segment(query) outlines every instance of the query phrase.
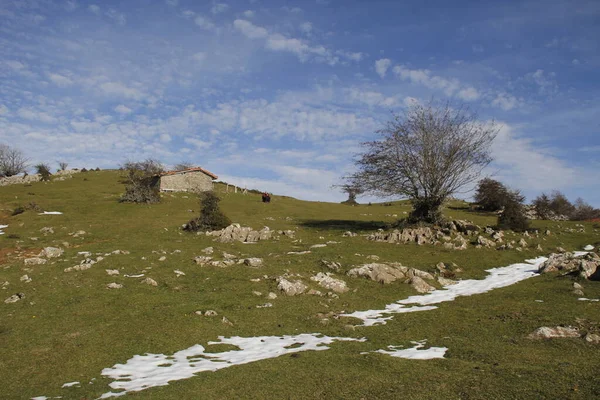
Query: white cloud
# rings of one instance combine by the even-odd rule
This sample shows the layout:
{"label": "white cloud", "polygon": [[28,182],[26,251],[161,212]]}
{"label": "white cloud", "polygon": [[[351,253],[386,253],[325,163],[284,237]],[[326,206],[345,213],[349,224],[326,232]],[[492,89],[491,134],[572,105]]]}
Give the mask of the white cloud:
{"label": "white cloud", "polygon": [[225,12],[230,8],[228,4],[222,3],[213,3],[213,5],[211,8],[211,13],[216,15],[217,14]]}
{"label": "white cloud", "polygon": [[173,7],[178,5],[179,1],[177,0],[166,0],[165,3],[170,6],[174,6]]}
{"label": "white cloud", "polygon": [[573,59],[572,62],[573,65],[580,65],[580,61],[577,59]]}
{"label": "white cloud", "polygon": [[199,53],[195,53],[192,57],[196,62],[201,63],[205,61],[207,56],[206,53],[202,52],[197,52]]}
{"label": "white cloud", "polygon": [[268,32],[264,27],[257,26],[246,20],[236,19],[233,23],[234,28],[241,32],[245,36],[251,39],[267,38]]}
{"label": "white cloud", "polygon": [[203,141],[199,139],[195,138],[186,137],[185,139],[184,137],[184,142],[193,145],[197,150],[205,149],[209,147],[210,147],[210,143],[208,142]]}
{"label": "white cloud", "polygon": [[118,113],[123,115],[130,114],[133,110],[130,108],[124,105],[120,104],[114,108],[114,111]]}
{"label": "white cloud", "polygon": [[191,18],[197,14],[193,11],[189,10],[186,10],[182,12],[182,15],[187,18]]}
{"label": "white cloud", "polygon": [[142,92],[137,89],[129,87],[117,82],[106,82],[99,86],[101,90],[105,93],[109,95],[120,96],[120,97],[129,98],[137,100],[141,100],[144,96]]}
{"label": "white cloud", "polygon": [[58,122],[58,119],[52,116],[45,112],[39,111],[29,108],[21,108],[17,111],[17,115],[21,118],[29,120],[34,121],[40,122],[48,124],[53,124]]}
{"label": "white cloud", "polygon": [[374,91],[366,90],[362,90],[355,88],[345,89],[344,91],[346,99],[353,103],[360,104],[366,104],[371,107],[377,106],[387,108],[392,108],[397,106],[401,103],[397,97],[387,97],[381,93]]}
{"label": "white cloud", "polygon": [[460,87],[460,82],[456,79],[448,79],[438,76],[432,75],[430,70],[424,69],[410,69],[402,65],[398,65],[393,68],[394,73],[402,79],[421,84],[429,88],[443,90],[446,95],[450,96],[456,92]]}
{"label": "white cloud", "polygon": [[69,86],[73,84],[73,81],[67,77],[64,76],[59,74],[53,73],[49,73],[48,75],[50,80],[55,84],[58,86],[63,87]]}
{"label": "white cloud", "polygon": [[100,7],[97,5],[93,4],[88,6],[88,10],[93,13],[97,15],[99,15],[101,11]]}
{"label": "white cloud", "polygon": [[107,11],[105,15],[116,22],[117,24],[121,25],[125,25],[126,23],[126,17],[124,14],[117,11],[112,8]]}
{"label": "white cloud", "polygon": [[79,6],[75,0],[67,0],[65,4],[65,9],[68,11],[73,11],[79,7],[77,6]]}
{"label": "white cloud", "polygon": [[385,76],[387,71],[391,65],[391,60],[386,58],[387,59],[380,59],[375,62],[375,68],[378,75],[383,79]]}
{"label": "white cloud", "polygon": [[310,35],[312,31],[312,23],[308,22],[303,22],[303,23],[299,25],[299,27],[300,31],[307,35]]}
{"label": "white cloud", "polygon": [[539,94],[547,94],[555,92],[558,88],[555,80],[556,74],[553,72],[547,73],[541,69],[537,69],[535,72],[527,74],[526,77],[529,81],[533,81],[539,88]]}
{"label": "white cloud", "polygon": [[457,94],[457,98],[458,97],[463,100],[468,101],[473,101],[479,99],[480,95],[478,91],[475,88],[471,87],[461,89]]}
{"label": "white cloud", "polygon": [[348,59],[348,60],[357,62],[361,61],[364,55],[360,52],[350,52],[339,50],[335,52],[337,53],[336,54],[340,55],[343,57]]}
{"label": "white cloud", "polygon": [[243,12],[242,15],[247,18],[253,18],[255,16],[255,12],[251,10],[247,10]]}
{"label": "white cloud", "polygon": [[0,116],[8,116],[10,113],[9,109],[6,106],[2,104],[0,104]]}
{"label": "white cloud", "polygon": [[216,29],[215,28],[215,24],[209,19],[203,16],[199,15],[194,19],[195,24],[197,25],[201,28],[208,31]]}
{"label": "white cloud", "polygon": [[493,106],[501,108],[506,111],[510,110],[520,105],[521,102],[515,97],[511,95],[504,93],[499,93],[496,97],[491,103]]}
{"label": "white cloud", "polygon": [[171,135],[167,134],[162,134],[159,136],[159,140],[164,143],[167,143],[171,141],[172,139]]}

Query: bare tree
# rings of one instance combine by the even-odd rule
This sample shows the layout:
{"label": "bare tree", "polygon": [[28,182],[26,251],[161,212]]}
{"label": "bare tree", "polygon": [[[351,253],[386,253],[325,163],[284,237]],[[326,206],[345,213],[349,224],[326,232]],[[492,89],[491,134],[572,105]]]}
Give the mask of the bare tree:
{"label": "bare tree", "polygon": [[19,173],[26,172],[28,160],[20,150],[16,149],[4,144],[0,144],[0,177],[6,176],[7,177],[19,174]]}
{"label": "bare tree", "polygon": [[126,185],[125,192],[118,201],[122,202],[145,203],[156,203],[160,202],[160,198],[159,189],[157,184],[159,180],[159,175],[164,171],[164,167],[159,161],[152,159],[147,159],[140,162],[126,162],[120,167],[126,173],[122,182]]}
{"label": "bare tree", "polygon": [[195,166],[193,163],[186,161],[184,161],[175,165],[174,166],[174,170],[178,171],[185,170],[192,168],[196,167]]}
{"label": "bare tree", "polygon": [[476,115],[464,106],[453,107],[448,103],[440,105],[430,102],[425,105],[414,103],[401,115],[395,114],[385,127],[377,132],[382,137],[378,140],[363,143],[364,152],[359,154],[356,163],[358,171],[345,179],[348,184],[375,195],[385,197],[400,196],[412,199],[413,209],[407,222],[424,222],[435,223],[441,220],[441,206],[447,198],[462,188],[478,179],[483,168],[491,162],[490,146],[498,132],[498,126],[493,122],[485,123],[478,120]]}
{"label": "bare tree", "polygon": [[342,185],[337,186],[340,187],[343,192],[348,194],[348,199],[341,203],[343,204],[354,205],[358,205],[358,203],[355,198],[364,192],[361,188],[348,184],[344,184]]}
{"label": "bare tree", "polygon": [[58,162],[59,166],[59,171],[65,171],[68,166],[68,163],[63,161],[59,161],[61,162]]}

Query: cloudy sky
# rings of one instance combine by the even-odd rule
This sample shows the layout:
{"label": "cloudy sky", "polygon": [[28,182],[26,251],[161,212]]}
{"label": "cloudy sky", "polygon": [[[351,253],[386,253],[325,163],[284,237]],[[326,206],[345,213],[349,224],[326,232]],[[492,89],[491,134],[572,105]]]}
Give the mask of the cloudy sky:
{"label": "cloudy sky", "polygon": [[279,1],[259,0],[132,0],[124,1],[0,0],[0,142],[22,149],[31,160],[53,164],[62,159],[74,167],[114,168],[124,161],[154,157],[169,165],[182,161],[191,161],[238,185],[311,200],[340,201],[345,197],[329,187],[352,170],[352,157],[360,148],[359,143],[376,137],[375,131],[411,101],[448,100],[468,103],[484,120],[495,119],[503,124],[492,150],[496,160],[487,173],[511,186],[522,190],[530,200],[542,191],[561,189],[573,200],[579,196],[600,208],[600,76],[600,1],[559,1],[555,0],[484,2],[455,1],[331,0]]}

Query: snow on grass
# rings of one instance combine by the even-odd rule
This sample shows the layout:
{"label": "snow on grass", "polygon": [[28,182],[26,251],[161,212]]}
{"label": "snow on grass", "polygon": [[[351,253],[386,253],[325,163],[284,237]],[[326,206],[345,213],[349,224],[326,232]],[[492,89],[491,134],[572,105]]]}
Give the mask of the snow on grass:
{"label": "snow on grass", "polygon": [[62,212],[54,211],[45,211],[41,213],[38,214],[41,215],[59,215],[63,214]]}
{"label": "snow on grass", "polygon": [[[513,264],[506,267],[495,268],[487,270],[489,274],[484,280],[469,279],[460,281],[454,285],[448,286],[443,289],[433,291],[427,294],[411,296],[406,299],[385,306],[384,310],[376,310],[358,311],[348,314],[341,314],[341,316],[354,317],[362,320],[364,326],[370,326],[387,323],[385,322],[393,317],[385,315],[431,310],[437,308],[434,304],[456,300],[457,297],[485,293],[494,289],[508,286],[537,275],[538,268],[547,258],[542,256],[532,260],[528,260],[524,263]],[[409,307],[406,305],[414,305]]]}
{"label": "snow on grass", "polygon": [[578,298],[579,301],[585,301],[596,302],[600,302],[600,299],[596,299],[582,298]]}
{"label": "snow on grass", "polygon": [[63,388],[70,387],[78,385],[80,385],[80,382],[76,381],[75,382],[71,382],[63,384],[62,387]]}
{"label": "snow on grass", "polygon": [[190,378],[199,372],[212,371],[262,360],[278,357],[287,354],[305,351],[320,351],[329,349],[328,345],[336,341],[363,341],[367,339],[322,336],[317,334],[302,334],[291,336],[232,337],[228,338],[220,336],[218,342],[209,342],[208,345],[225,344],[236,346],[240,349],[216,353],[205,352],[205,348],[198,344],[177,352],[170,356],[159,354],[136,355],[124,364],[117,364],[112,367],[102,370],[102,375],[115,380],[108,385],[114,390],[120,390],[120,392],[106,392],[101,398],[117,397],[129,392],[139,391],[153,387],[168,385],[172,381]]}
{"label": "snow on grass", "polygon": [[594,246],[590,245],[586,245],[584,248],[585,251],[590,251],[594,250]]}
{"label": "snow on grass", "polygon": [[6,233],[2,230],[8,227],[8,225],[0,225],[0,235],[4,235]]}
{"label": "snow on grass", "polygon": [[430,359],[443,358],[448,348],[444,347],[432,347],[422,350],[418,350],[425,346],[426,340],[420,341],[413,341],[414,347],[407,349],[401,349],[402,346],[397,346],[389,345],[387,350],[380,349],[372,352],[364,352],[360,354],[379,353],[389,355],[393,357],[409,359],[428,360]]}

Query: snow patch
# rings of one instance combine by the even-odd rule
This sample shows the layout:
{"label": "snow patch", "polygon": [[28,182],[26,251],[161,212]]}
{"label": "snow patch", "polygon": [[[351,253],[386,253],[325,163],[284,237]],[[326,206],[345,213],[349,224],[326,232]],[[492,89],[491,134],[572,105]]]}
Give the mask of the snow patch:
{"label": "snow patch", "polygon": [[0,225],[0,235],[4,235],[6,233],[2,230],[8,227],[8,225]]}
{"label": "snow patch", "polygon": [[41,215],[59,215],[63,214],[62,212],[54,211],[45,211],[41,213],[38,214]]}
{"label": "snow patch", "polygon": [[[547,258],[542,256],[531,260],[527,260],[523,263],[513,264],[506,267],[493,268],[486,271],[490,274],[484,280],[461,280],[457,284],[433,291],[427,294],[411,296],[406,299],[385,306],[384,310],[376,310],[358,311],[348,314],[341,314],[341,316],[357,318],[363,320],[363,326],[371,326],[386,323],[392,316],[384,317],[384,315],[432,310],[438,307],[431,305],[455,300],[457,297],[485,293],[494,289],[508,286],[537,275],[538,268]],[[414,305],[407,308],[406,305]]]}
{"label": "snow patch", "polygon": [[74,381],[76,382],[71,382],[63,384],[62,387],[63,388],[70,387],[78,385],[80,385],[80,382]]}
{"label": "snow patch", "polygon": [[366,339],[321,336],[318,332],[314,334],[301,334],[293,336],[227,337],[219,336],[219,341],[207,343],[208,345],[225,344],[236,346],[240,349],[216,353],[205,352],[205,348],[198,344],[177,352],[170,356],[159,354],[136,355],[123,364],[117,364],[112,367],[102,370],[102,375],[115,380],[108,385],[114,390],[122,390],[118,392],[108,392],[103,394],[101,399],[121,396],[128,392],[139,391],[153,387],[168,385],[170,381],[180,380],[190,378],[199,372],[212,371],[266,359],[274,358],[287,354],[305,351],[320,351],[329,349],[328,345],[336,341],[365,341]]}
{"label": "snow patch", "polygon": [[445,352],[449,349],[445,347],[432,347],[422,350],[418,350],[425,346],[426,340],[420,341],[413,341],[414,347],[407,349],[399,349],[403,346],[394,346],[392,345],[388,346],[389,351],[382,349],[370,352],[364,352],[360,354],[377,353],[384,354],[399,358],[424,360],[444,358]]}
{"label": "snow patch", "polygon": [[584,248],[585,251],[592,251],[594,248],[594,246],[590,245],[586,245]]}
{"label": "snow patch", "polygon": [[600,302],[600,299],[596,299],[582,298],[578,298],[579,301],[585,301],[596,302]]}

